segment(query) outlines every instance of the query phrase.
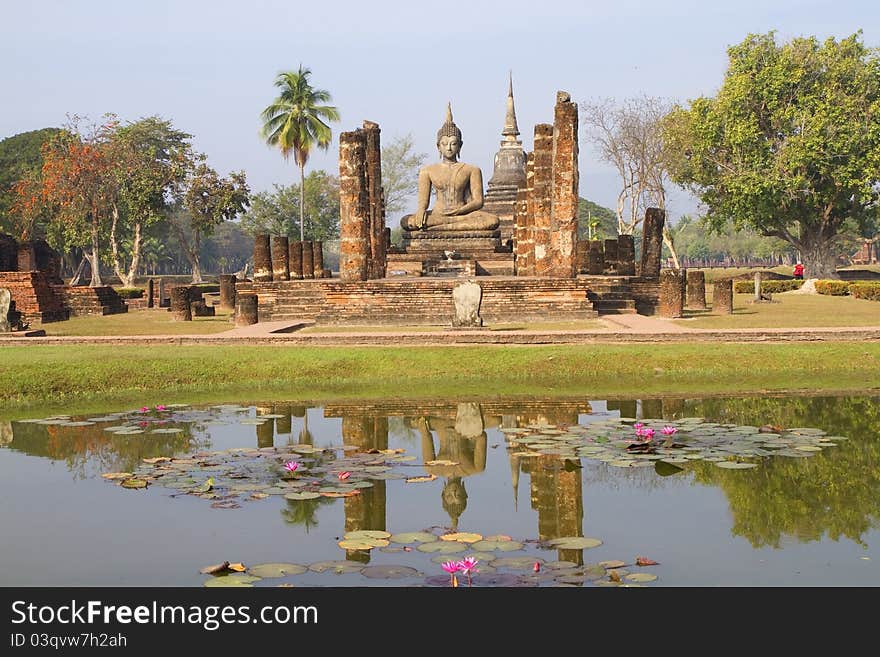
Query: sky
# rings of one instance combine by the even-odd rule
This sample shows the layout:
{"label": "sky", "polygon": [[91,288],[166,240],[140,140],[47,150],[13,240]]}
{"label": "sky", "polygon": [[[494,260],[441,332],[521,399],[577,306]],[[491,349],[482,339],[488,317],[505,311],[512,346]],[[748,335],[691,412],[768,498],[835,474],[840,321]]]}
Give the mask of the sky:
{"label": "sky", "polygon": [[[654,96],[681,103],[717,92],[727,67],[726,49],[751,34],[776,31],[779,43],[801,36],[844,38],[861,29],[866,46],[880,47],[880,2],[856,0],[742,0],[722,3],[703,0],[634,1],[630,0],[459,1],[333,0],[306,3],[295,0],[42,0],[38,2],[0,1],[0,139],[23,132],[66,123],[69,114],[97,119],[109,112],[128,122],[156,114],[192,136],[194,145],[221,174],[243,169],[253,192],[298,182],[298,168],[260,138],[260,112],[276,97],[275,78],[280,71],[309,67],[313,86],[329,91],[342,119],[332,125],[333,141],[326,153],[315,149],[306,168],[338,173],[339,133],[360,127],[365,119],[380,124],[382,145],[409,133],[429,163],[437,160],[436,133],[444,120],[447,101],[463,134],[461,160],[481,167],[485,184],[490,178],[505,116],[508,75],[512,74],[517,117],[525,151],[532,150],[534,125],[552,122],[556,91],[567,91],[575,102]],[[580,195],[613,209],[620,184],[617,173],[601,160],[582,127],[579,133]],[[669,205],[670,220],[699,211],[694,197],[673,189]]]}

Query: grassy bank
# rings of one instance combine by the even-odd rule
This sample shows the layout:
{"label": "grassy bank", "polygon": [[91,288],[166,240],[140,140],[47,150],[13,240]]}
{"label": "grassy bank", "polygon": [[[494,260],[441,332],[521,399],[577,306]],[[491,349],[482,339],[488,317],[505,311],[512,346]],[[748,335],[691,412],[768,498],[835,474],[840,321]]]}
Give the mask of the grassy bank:
{"label": "grassy bank", "polygon": [[389,398],[539,396],[630,397],[692,394],[696,396],[764,391],[821,390],[831,392],[880,390],[880,343],[847,343],[784,344],[735,344],[603,345],[527,347],[312,348],[269,346],[7,346],[0,346],[0,417],[13,418],[51,410],[75,413],[165,403],[253,399],[314,400]]}

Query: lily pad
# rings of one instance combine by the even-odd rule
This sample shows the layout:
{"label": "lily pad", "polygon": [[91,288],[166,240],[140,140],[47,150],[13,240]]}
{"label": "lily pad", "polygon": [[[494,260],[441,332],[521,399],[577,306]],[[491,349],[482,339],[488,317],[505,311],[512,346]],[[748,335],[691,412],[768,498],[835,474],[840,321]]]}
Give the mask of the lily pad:
{"label": "lily pad", "polygon": [[337,560],[335,561],[327,561],[317,562],[309,565],[309,570],[319,573],[330,572],[334,574],[340,574],[359,573],[365,566],[349,561],[345,561]]}
{"label": "lily pad", "polygon": [[278,578],[290,575],[298,575],[307,572],[308,568],[299,564],[287,563],[267,563],[253,566],[247,569],[251,575],[262,578]]}
{"label": "lily pad", "polygon": [[626,581],[639,582],[646,582],[658,580],[658,576],[650,573],[633,573],[625,576]]}
{"label": "lily pad", "polygon": [[347,539],[338,542],[339,547],[347,550],[351,549],[358,550],[370,550],[376,547],[383,547],[389,545],[389,541],[385,539],[371,538]]}
{"label": "lily pad", "polygon": [[148,487],[148,482],[142,479],[130,478],[122,481],[121,486],[125,488],[132,489],[142,489]]}
{"label": "lily pad", "polygon": [[483,539],[482,535],[474,533],[460,532],[445,534],[440,536],[440,539],[446,541],[455,541],[465,543],[475,543]]}
{"label": "lily pad", "polygon": [[206,581],[204,584],[205,587],[253,587],[253,582],[260,581],[261,577],[237,574],[214,577]]}
{"label": "lily pad", "polygon": [[533,570],[535,563],[544,564],[544,559],[528,556],[523,556],[519,557],[502,557],[493,560],[490,565],[495,568],[507,568],[515,570]]}
{"label": "lily pad", "polygon": [[287,493],[283,496],[289,500],[302,500],[315,499],[321,497],[320,493],[308,491],[301,492],[293,492]]}
{"label": "lily pad", "polygon": [[471,549],[482,552],[499,551],[514,551],[522,549],[524,547],[523,543],[511,540],[491,540],[485,539],[470,545]]}
{"label": "lily pad", "polygon": [[388,538],[391,542],[405,544],[434,542],[438,540],[437,536],[428,532],[406,532],[392,535]]}
{"label": "lily pad", "polygon": [[719,461],[714,464],[718,467],[726,469],[749,469],[756,468],[757,464],[753,463],[749,463],[728,461]]}
{"label": "lily pad", "polygon": [[438,552],[436,553],[450,554],[464,552],[468,547],[466,544],[455,542],[434,541],[420,544],[416,549],[422,552],[431,553]]}
{"label": "lily pad", "polygon": [[596,547],[602,545],[602,541],[600,539],[585,537],[580,537],[572,536],[553,539],[546,542],[550,547],[557,549],[586,549]]}
{"label": "lily pad", "polygon": [[374,565],[365,567],[361,570],[361,574],[365,577],[376,579],[396,579],[420,576],[420,572],[414,568],[408,566],[396,565]]}
{"label": "lily pad", "polygon": [[356,531],[348,532],[344,535],[344,539],[348,540],[367,539],[388,539],[391,535],[389,532],[380,530],[360,530]]}

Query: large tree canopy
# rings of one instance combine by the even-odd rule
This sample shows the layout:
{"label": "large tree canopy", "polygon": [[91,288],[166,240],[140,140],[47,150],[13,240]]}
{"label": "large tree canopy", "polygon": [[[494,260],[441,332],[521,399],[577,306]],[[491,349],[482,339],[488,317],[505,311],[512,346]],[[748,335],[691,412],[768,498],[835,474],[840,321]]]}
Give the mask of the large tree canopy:
{"label": "large tree canopy", "polygon": [[[12,210],[16,203],[17,197],[15,186],[20,180],[38,174],[42,166],[42,158],[41,149],[46,142],[61,131],[57,128],[45,128],[17,134],[0,141],[0,232],[11,232],[17,237],[23,237],[12,215]],[[31,237],[26,234],[25,238]]]}
{"label": "large tree canopy", "polygon": [[864,46],[859,32],[841,41],[830,38],[820,43],[815,37],[799,38],[778,46],[773,33],[751,36],[728,50],[729,64],[722,86],[714,98],[702,97],[692,101],[689,108],[676,107],[667,117],[664,134],[673,180],[691,189],[705,205],[710,225],[721,226],[731,221],[736,228],[748,226],[762,234],[786,240],[798,249],[805,263],[808,277],[830,278],[836,276],[837,237],[845,220],[856,221],[864,231],[877,219],[880,173],[880,58],[877,50]]}

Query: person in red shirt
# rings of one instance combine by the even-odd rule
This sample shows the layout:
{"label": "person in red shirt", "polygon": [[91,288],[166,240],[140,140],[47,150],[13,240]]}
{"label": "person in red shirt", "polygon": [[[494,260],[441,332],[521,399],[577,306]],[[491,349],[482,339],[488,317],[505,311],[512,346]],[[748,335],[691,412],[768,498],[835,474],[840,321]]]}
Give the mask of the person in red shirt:
{"label": "person in red shirt", "polygon": [[804,266],[799,260],[794,267],[794,278],[802,280],[804,273]]}

